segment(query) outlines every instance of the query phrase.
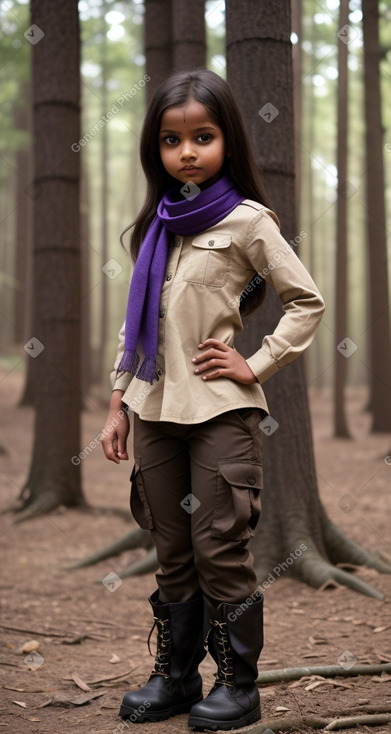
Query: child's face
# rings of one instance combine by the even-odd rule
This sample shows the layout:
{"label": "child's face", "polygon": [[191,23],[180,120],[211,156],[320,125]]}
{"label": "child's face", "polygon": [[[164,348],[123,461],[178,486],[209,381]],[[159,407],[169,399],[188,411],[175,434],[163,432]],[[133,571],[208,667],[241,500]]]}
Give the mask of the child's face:
{"label": "child's face", "polygon": [[207,107],[201,103],[190,99],[185,105],[168,107],[162,115],[159,138],[159,146],[162,163],[167,172],[174,178],[184,184],[191,181],[201,188],[203,184],[210,184],[217,180],[224,162],[225,152],[225,142],[222,130],[213,120]]}

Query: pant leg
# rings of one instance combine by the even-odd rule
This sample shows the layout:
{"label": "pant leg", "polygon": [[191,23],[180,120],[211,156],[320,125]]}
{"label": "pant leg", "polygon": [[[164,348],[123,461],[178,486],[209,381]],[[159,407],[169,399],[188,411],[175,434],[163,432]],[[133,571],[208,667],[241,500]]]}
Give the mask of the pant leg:
{"label": "pant leg", "polygon": [[191,494],[191,483],[189,451],[187,442],[182,437],[184,426],[163,422],[143,421],[135,413],[134,420],[134,443],[135,469],[132,475],[132,491],[131,504],[133,515],[140,526],[151,530],[157,550],[157,555],[160,568],[156,575],[161,601],[166,603],[188,601],[200,591],[197,572],[195,568],[191,535],[191,507],[186,497]]}
{"label": "pant leg", "polygon": [[195,509],[191,516],[191,529],[195,563],[201,588],[205,595],[215,600],[234,602],[244,600],[257,589],[257,580],[254,568],[254,559],[247,546],[258,520],[260,511],[260,494],[263,484],[262,461],[262,431],[258,428],[264,412],[256,408],[229,411],[195,427],[190,439],[192,493],[195,497],[194,505]]}

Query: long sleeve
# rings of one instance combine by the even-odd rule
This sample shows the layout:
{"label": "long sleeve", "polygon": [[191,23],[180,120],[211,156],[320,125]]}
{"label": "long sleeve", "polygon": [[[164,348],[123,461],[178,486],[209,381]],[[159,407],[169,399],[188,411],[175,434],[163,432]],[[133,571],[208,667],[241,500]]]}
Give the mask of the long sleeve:
{"label": "long sleeve", "polygon": [[281,300],[284,313],[272,334],[264,337],[261,348],[246,361],[261,384],[280,369],[294,360],[310,345],[325,309],[324,301],[312,278],[291,247],[280,233],[277,218],[272,212],[263,210],[252,223],[246,245],[247,254],[254,269],[270,284],[274,287]]}
{"label": "long sleeve", "polygon": [[118,341],[117,354],[115,360],[113,369],[110,375],[110,379],[113,390],[119,389],[120,390],[126,391],[133,377],[133,375],[127,372],[122,372],[117,375],[117,370],[123,356],[125,343],[125,322],[124,322],[119,332]]}

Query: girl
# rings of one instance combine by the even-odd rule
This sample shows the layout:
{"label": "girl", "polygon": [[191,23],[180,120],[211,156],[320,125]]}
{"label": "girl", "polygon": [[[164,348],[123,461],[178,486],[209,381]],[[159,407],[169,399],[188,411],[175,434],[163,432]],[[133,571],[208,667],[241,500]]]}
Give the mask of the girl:
{"label": "girl", "polygon": [[[125,323],[121,330],[112,381],[113,392],[102,446],[108,459],[118,463],[129,458],[125,447],[130,422],[112,420],[125,405],[134,411],[134,466],[131,478],[131,509],[138,524],[153,533],[160,568],[156,576],[158,588],[149,598],[158,632],[156,664],[145,686],[124,696],[119,715],[134,722],[157,721],[189,711],[189,727],[227,730],[248,725],[260,719],[259,693],[256,685],[258,657],[263,643],[262,620],[263,601],[247,545],[259,518],[262,482],[262,419],[269,414],[261,384],[309,347],[325,306],[310,275],[279,232],[278,219],[270,209],[250,148],[237,104],[227,83],[214,73],[203,69],[174,74],[157,90],[147,110],[141,137],[141,159],[147,182],[146,201],[132,228],[131,249],[134,266]],[[281,297],[284,313],[276,328],[248,360],[235,351],[234,336],[243,329],[241,316],[254,310],[263,300],[266,279]],[[204,700],[198,666],[206,654],[204,641],[217,665],[216,682]]]}

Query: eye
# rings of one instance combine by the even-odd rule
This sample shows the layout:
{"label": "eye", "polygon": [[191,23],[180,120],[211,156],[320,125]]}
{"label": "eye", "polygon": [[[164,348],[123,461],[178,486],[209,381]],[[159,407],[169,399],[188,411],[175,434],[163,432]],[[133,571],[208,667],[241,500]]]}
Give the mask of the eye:
{"label": "eye", "polygon": [[178,141],[178,137],[174,135],[166,135],[162,140],[162,142],[166,143],[170,146],[175,145]]}
{"label": "eye", "polygon": [[205,134],[200,134],[197,138],[198,141],[202,143],[206,143],[210,142],[213,138],[214,137],[210,134],[203,133]]}

